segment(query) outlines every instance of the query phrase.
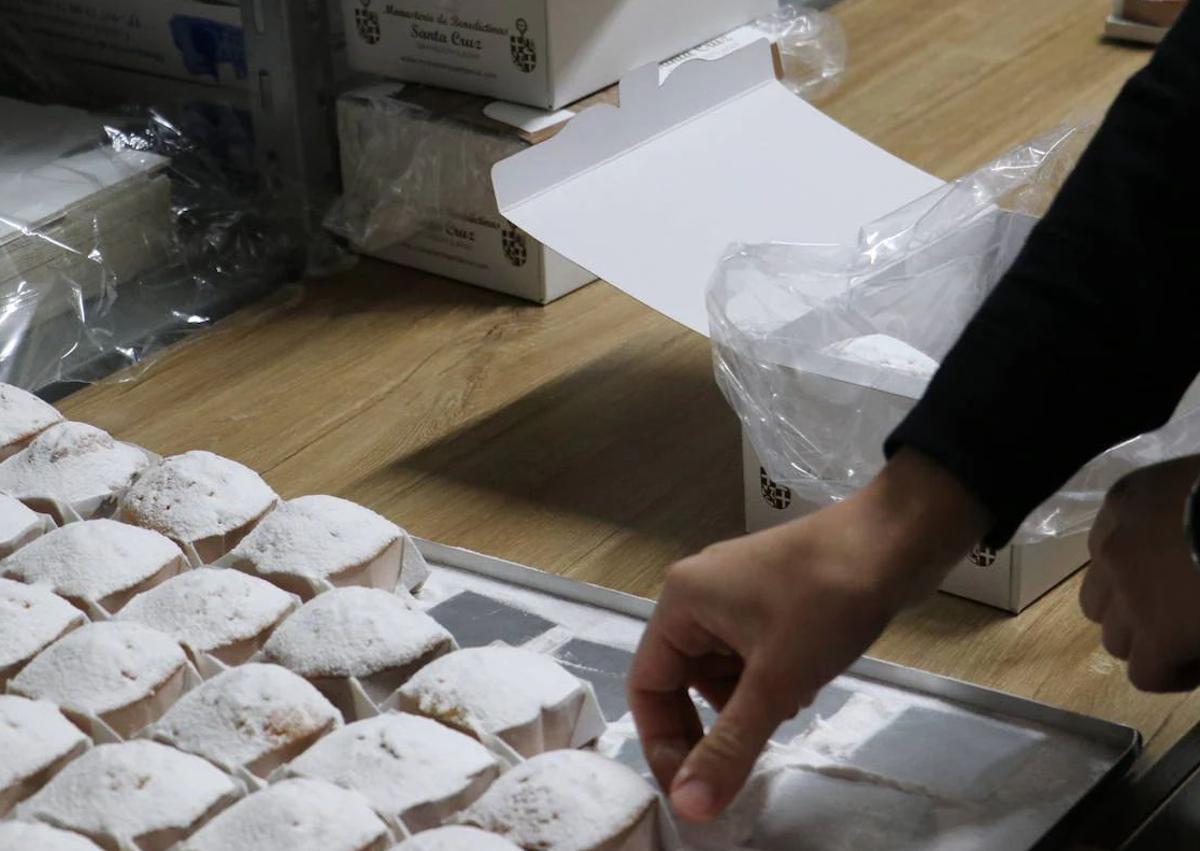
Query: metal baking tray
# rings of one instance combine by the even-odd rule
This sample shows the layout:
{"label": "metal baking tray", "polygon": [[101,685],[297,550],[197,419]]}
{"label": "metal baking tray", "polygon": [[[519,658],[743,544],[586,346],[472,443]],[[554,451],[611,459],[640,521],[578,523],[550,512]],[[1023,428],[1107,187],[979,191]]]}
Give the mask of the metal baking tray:
{"label": "metal baking tray", "polygon": [[[1123,781],[1143,745],[1137,730],[959,681],[865,657],[820,694],[815,704],[775,734],[767,770],[726,822],[684,837],[692,847],[762,851],[927,851],[971,848],[980,851],[1042,851],[1059,847],[1088,816],[1098,798]],[[610,727],[599,749],[639,770],[646,770],[625,701],[625,674],[652,607],[651,601],[436,542],[417,540],[434,573],[420,597],[423,606],[467,647],[501,642],[547,652],[594,685]],[[716,714],[701,703],[703,717],[709,722]]]}

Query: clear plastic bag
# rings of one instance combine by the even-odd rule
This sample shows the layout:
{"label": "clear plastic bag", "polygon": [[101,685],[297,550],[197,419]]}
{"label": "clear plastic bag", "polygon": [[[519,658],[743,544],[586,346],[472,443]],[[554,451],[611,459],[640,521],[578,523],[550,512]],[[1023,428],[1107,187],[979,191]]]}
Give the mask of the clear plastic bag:
{"label": "clear plastic bag", "polygon": [[777,43],[782,64],[784,84],[795,93],[807,101],[818,101],[832,94],[839,86],[847,65],[848,47],[844,31],[837,19],[829,13],[784,1],[777,13],[760,20],[755,23]]}
{"label": "clear plastic bag", "polygon": [[13,29],[0,23],[0,88],[0,306],[0,380],[53,398],[122,369],[124,379],[137,377],[150,355],[305,271],[313,252],[293,227],[296,210],[281,211],[255,162],[253,124],[245,107],[211,87],[150,103],[102,103],[52,62],[29,53]]}
{"label": "clear plastic bag", "polygon": [[[940,361],[1015,258],[1033,226],[1082,152],[1095,126],[1089,124],[1064,128],[1016,149],[987,166],[864,228],[855,246],[781,244],[739,246],[720,264],[708,295],[717,379],[771,478],[793,490],[797,498],[816,507],[839,501],[867,483],[883,465],[882,444],[918,401]],[[1200,384],[1188,394],[1171,423],[1159,431],[1122,444],[1092,462],[1028,518],[1016,540],[1021,543],[1082,532],[1090,526],[1108,488],[1122,475],[1144,464],[1200,450]],[[1027,412],[997,412],[997,416],[1024,416]]]}

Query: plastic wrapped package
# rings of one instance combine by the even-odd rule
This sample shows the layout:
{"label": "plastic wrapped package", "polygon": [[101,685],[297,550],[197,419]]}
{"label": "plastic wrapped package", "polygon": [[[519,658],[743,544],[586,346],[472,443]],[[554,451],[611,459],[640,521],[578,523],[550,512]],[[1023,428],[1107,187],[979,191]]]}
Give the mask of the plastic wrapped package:
{"label": "plastic wrapped package", "polygon": [[[374,83],[342,95],[338,102],[338,129],[344,190],[325,218],[326,227],[346,240],[359,252],[542,303],[546,303],[591,281],[595,277],[545,247],[503,218],[497,207],[490,173],[495,164],[554,135],[578,112],[599,104],[618,105],[620,95],[615,85],[561,110],[550,112],[427,86],[397,83]],[[661,79],[691,59],[715,60],[764,37],[775,43],[787,86],[808,97],[824,93],[835,83],[845,63],[845,40],[835,19],[821,12],[784,4],[777,13],[744,26],[661,63]]]}
{"label": "plastic wrapped package", "polygon": [[[225,101],[215,87],[211,98],[166,97],[149,105],[106,102],[97,112],[98,95],[64,74],[52,62],[30,54],[0,18],[0,49],[0,85],[0,341],[0,380],[53,397],[122,369],[142,364],[153,353],[305,271],[315,252],[294,228],[295,210],[285,211],[273,200],[279,194],[255,165],[253,120],[237,97]],[[143,96],[152,90],[130,86],[129,96]]]}
{"label": "plastic wrapped package", "polygon": [[833,93],[840,84],[848,60],[848,47],[844,31],[837,19],[826,12],[784,1],[778,12],[759,21],[758,25],[778,46],[783,73],[783,82],[796,94],[808,101],[817,101]]}
{"label": "plastic wrapped package", "polygon": [[[708,295],[717,379],[771,479],[790,488],[798,499],[816,506],[837,502],[867,483],[883,467],[882,443],[919,400],[937,366],[1013,260],[1088,141],[1092,125],[1064,128],[1016,149],[987,166],[862,229],[857,245],[769,244],[737,247],[719,266]],[[1092,462],[1028,518],[1015,540],[1025,543],[1082,532],[1090,526],[1108,488],[1126,472],[1152,462],[1200,450],[1200,388],[1188,393],[1171,423],[1159,431],[1122,444]],[[995,416],[1028,416],[1029,412],[997,410]]]}

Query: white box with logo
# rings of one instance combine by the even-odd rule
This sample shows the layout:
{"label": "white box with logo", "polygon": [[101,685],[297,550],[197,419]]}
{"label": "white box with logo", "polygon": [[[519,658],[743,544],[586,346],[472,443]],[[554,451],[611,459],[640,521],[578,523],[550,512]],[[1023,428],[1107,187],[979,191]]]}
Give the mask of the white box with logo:
{"label": "white box with logo", "polygon": [[[246,87],[248,70],[240,0],[91,0],[87,2],[62,2],[58,0],[0,0],[0,15],[6,16],[39,50],[51,58],[99,66],[100,74],[107,68],[128,70],[206,85]],[[345,75],[345,35],[342,28],[344,18],[337,0],[330,0],[331,48],[339,77]]]}
{"label": "white box with logo", "polygon": [[[708,334],[707,283],[733,243],[855,244],[862,223],[874,221],[939,188],[942,182],[881,150],[797,98],[776,80],[766,43],[753,45],[713,63],[687,63],[661,87],[654,68],[639,70],[621,82],[621,108],[584,111],[551,140],[499,163],[493,173],[501,213],[567,258],[701,334]],[[1084,535],[991,553],[976,553],[976,563],[958,568],[944,590],[1016,612],[1079,568],[1086,559]],[[755,529],[796,516],[811,508],[773,487],[750,450],[746,450],[744,482],[748,525]],[[882,407],[912,406],[916,397],[879,393]]]}
{"label": "white box with logo", "polygon": [[[547,111],[419,84],[381,83],[355,89],[339,97],[337,112],[344,194],[331,220],[332,228],[365,254],[543,304],[548,303],[596,279],[594,274],[569,261],[506,220],[498,210],[491,180],[491,168],[502,159],[552,137],[578,112],[598,103],[617,104],[617,88],[611,87],[563,110]],[[660,76],[663,80],[690,59],[715,60],[763,37],[764,32],[750,23],[661,63]]]}
{"label": "white box with logo", "polygon": [[630,69],[671,56],[767,14],[777,8],[778,0],[343,0],[350,67],[404,81],[423,83],[546,109],[558,109],[613,84]]}

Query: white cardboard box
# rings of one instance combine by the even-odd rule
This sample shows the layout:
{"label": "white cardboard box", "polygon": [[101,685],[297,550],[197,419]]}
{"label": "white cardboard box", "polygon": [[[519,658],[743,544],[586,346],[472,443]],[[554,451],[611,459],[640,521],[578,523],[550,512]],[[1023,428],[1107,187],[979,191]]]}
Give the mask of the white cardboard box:
{"label": "white cardboard box", "polygon": [[335,226],[335,231],[360,230],[350,236],[357,249],[368,255],[543,304],[548,303],[594,280],[595,276],[546,248],[499,215],[490,181],[491,166],[534,142],[528,133],[488,116],[489,100],[420,85],[393,83],[360,88],[339,97],[337,110],[341,163],[346,195],[340,208],[358,210],[363,217],[353,224]]}
{"label": "white cardboard box", "polygon": [[[40,51],[53,58],[127,70],[203,84],[240,87],[246,86],[248,71],[240,0],[89,0],[85,2],[63,2],[59,0],[0,0],[0,13],[10,18]],[[332,45],[336,67],[344,68],[345,40],[342,11],[335,0],[331,0]]]}
{"label": "white cardboard box", "polygon": [[[354,224],[361,232],[348,234],[358,250],[375,257],[543,304],[548,303],[595,280],[596,276],[562,257],[507,221],[498,210],[491,182],[492,167],[504,158],[551,137],[581,110],[597,103],[617,103],[615,86],[562,110],[547,111],[419,84],[385,83],[361,87],[340,96],[337,109],[342,171],[346,195],[342,207],[366,216]],[[661,63],[660,78],[665,79],[686,61],[718,59],[763,37],[756,25],[749,24]],[[334,227],[345,235],[346,222]]]}
{"label": "white cardboard box", "polygon": [[671,56],[773,11],[779,0],[342,0],[350,64],[353,69],[547,109],[557,109],[611,85],[630,69]]}
{"label": "white cardboard box", "polygon": [[[764,41],[714,63],[687,63],[660,87],[655,68],[643,68],[621,81],[621,109],[601,105],[578,115],[553,139],[499,163],[492,172],[501,213],[564,256],[663,313],[707,335],[706,289],[712,274],[731,244],[775,242],[848,244],[855,242],[860,227],[939,187],[941,182],[879,149],[789,93],[775,78],[771,54]],[[1000,554],[987,568],[960,569],[945,590],[1015,611],[1082,565],[1081,540],[1068,540]],[[747,508],[758,506],[748,498],[763,492],[757,462],[746,459]],[[978,561],[991,561],[991,554],[977,554]],[[749,522],[764,522],[756,511]]]}

